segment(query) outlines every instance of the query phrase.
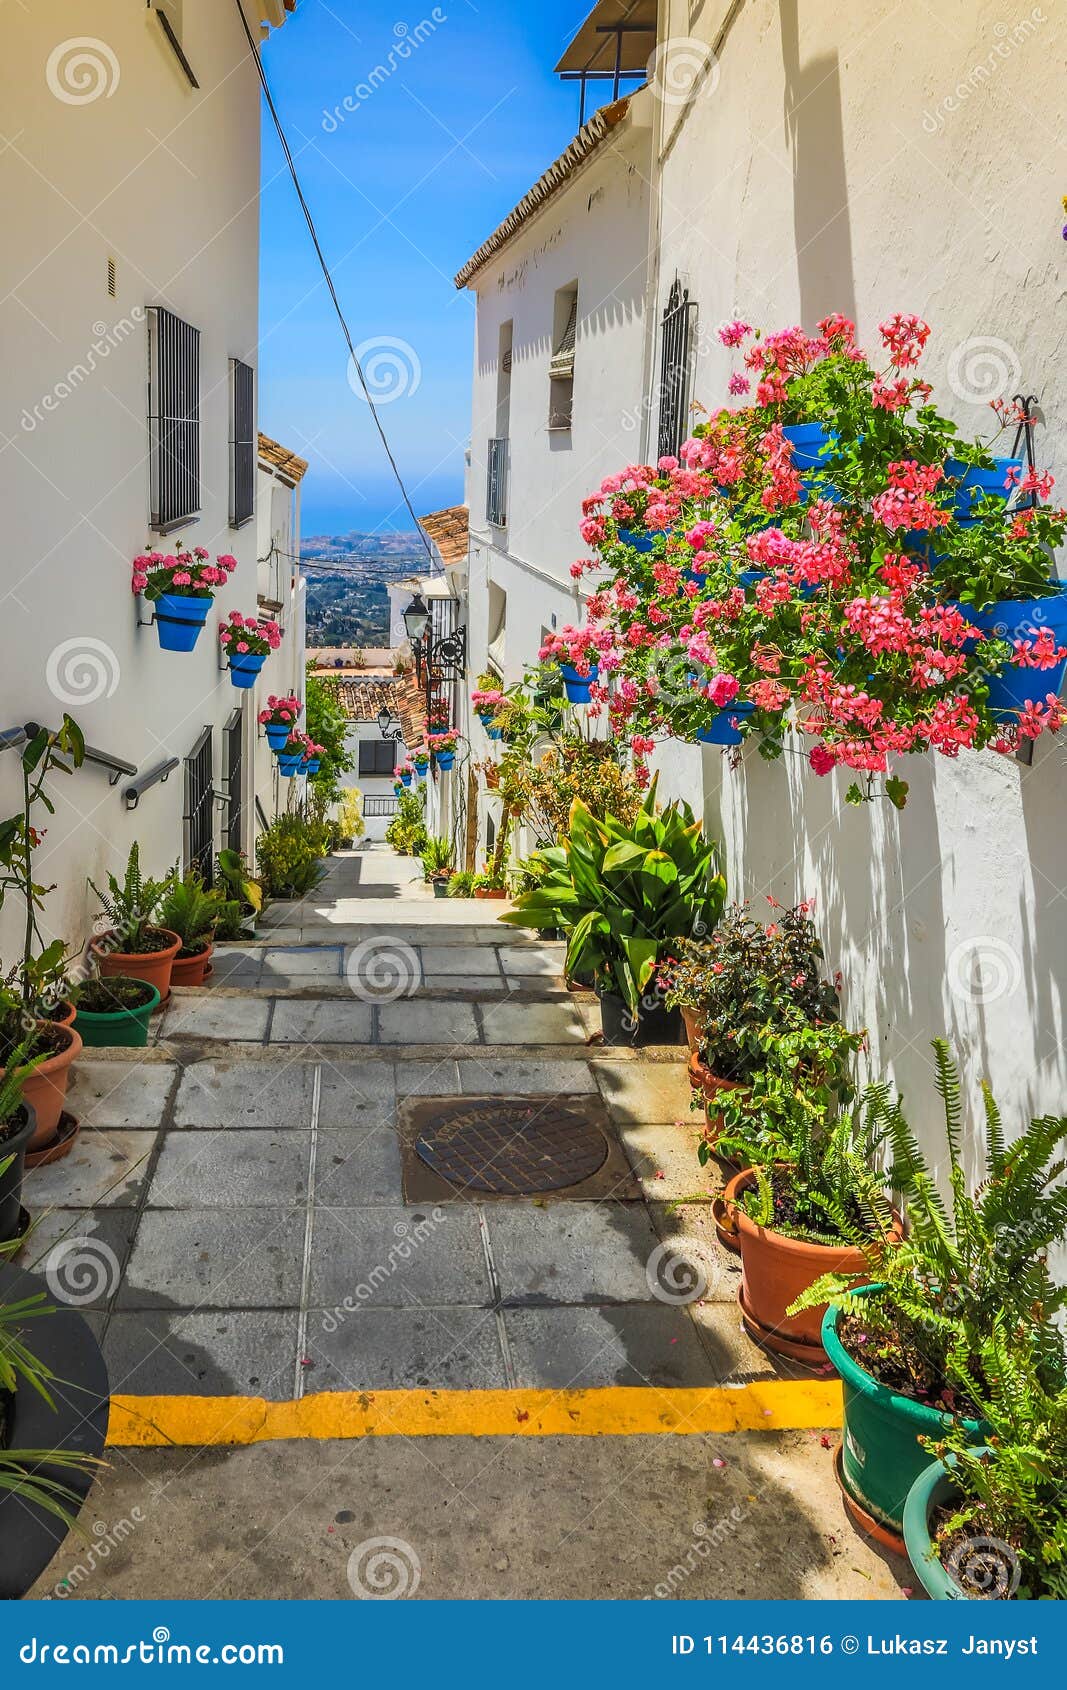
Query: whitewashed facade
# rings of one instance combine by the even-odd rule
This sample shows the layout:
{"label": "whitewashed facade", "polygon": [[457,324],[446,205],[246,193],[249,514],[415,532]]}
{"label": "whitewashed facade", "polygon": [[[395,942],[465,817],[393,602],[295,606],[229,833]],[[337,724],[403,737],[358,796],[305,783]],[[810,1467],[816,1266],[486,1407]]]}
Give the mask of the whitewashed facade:
{"label": "whitewashed facade", "polygon": [[[1038,396],[1037,458],[1064,482],[1067,382],[1059,347],[1067,250],[1061,238],[1063,180],[1048,119],[1067,42],[1067,14],[1047,4],[1009,16],[989,0],[954,9],[952,28],[934,28],[923,0],[907,0],[880,15],[816,0],[802,7],[769,0],[659,0],[659,41],[648,87],[631,100],[651,145],[632,143],[646,162],[639,195],[624,140],[601,147],[469,280],[479,299],[472,446],[471,620],[476,667],[494,636],[502,591],[507,594],[504,678],[514,679],[552,617],[574,619],[565,566],[579,550],[580,501],[606,471],[657,453],[659,324],[676,278],[694,304],[689,394],[709,407],[725,402],[730,359],[713,330],[733,316],[773,329],[841,310],[857,320],[861,343],[877,340],[877,324],[896,310],[917,312],[934,328],[924,365],[938,404],[972,435],[989,431],[989,398],[1021,392]],[[1064,1107],[1067,1067],[1063,1038],[1067,904],[1063,896],[1067,798],[1063,747],[1046,735],[1029,767],[991,753],[907,759],[911,795],[903,814],[884,804],[845,806],[843,779],[817,779],[798,756],[767,766],[752,749],[734,770],[720,751],[672,745],[660,753],[661,793],[694,800],[725,845],[733,896],[813,897],[829,960],[844,973],[847,1016],[871,1029],[870,1071],[895,1078],[928,1141],[940,1143],[939,1104],[931,1089],[930,1037],[945,1032],[957,1043],[972,1100],[982,1073],[989,1075],[1010,1119]],[[557,457],[544,427],[543,402],[553,290],[574,276],[580,302],[597,301],[598,378],[580,408],[577,354],[574,403],[589,423],[583,451]],[[513,520],[505,531],[475,526],[493,420],[501,323],[512,318],[516,347],[509,423]],[[644,427],[635,435],[619,425],[636,404]]]}
{"label": "whitewashed facade", "polygon": [[[103,767],[89,765],[56,785],[57,810],[38,858],[39,879],[56,883],[45,924],[77,947],[93,914],[86,883],[120,867],[134,838],[150,873],[189,858],[189,815],[184,763],[206,732],[211,751],[211,843],[224,844],[237,804],[231,773],[239,758],[243,839],[249,847],[256,797],[272,807],[253,719],[262,697],[301,674],[302,622],[290,609],[283,656],[269,663],[255,691],[237,692],[220,666],[216,623],[229,609],[255,614],[260,586],[255,515],[233,527],[234,360],[256,371],[258,336],[260,93],[256,70],[236,7],[198,0],[165,9],[185,61],[183,66],[155,7],[104,0],[90,8],[65,0],[3,8],[0,90],[7,144],[0,159],[6,235],[0,255],[0,331],[4,348],[0,499],[4,513],[0,638],[4,729],[30,721],[52,725],[69,709],[91,744],[145,774],[175,757],[179,766],[128,809],[125,774],[112,786]],[[164,536],[150,527],[157,480],[149,419],[150,321],[162,309],[199,332],[199,513]],[[131,558],[164,538],[235,555],[238,562],[192,654],[162,652],[155,627],[139,626],[138,602],[130,591]],[[246,13],[256,41],[291,10],[280,0],[249,1]],[[16,808],[16,759],[0,753],[0,815]],[[0,933],[5,957],[12,958],[8,910]],[[256,478],[254,446],[243,497]]]}

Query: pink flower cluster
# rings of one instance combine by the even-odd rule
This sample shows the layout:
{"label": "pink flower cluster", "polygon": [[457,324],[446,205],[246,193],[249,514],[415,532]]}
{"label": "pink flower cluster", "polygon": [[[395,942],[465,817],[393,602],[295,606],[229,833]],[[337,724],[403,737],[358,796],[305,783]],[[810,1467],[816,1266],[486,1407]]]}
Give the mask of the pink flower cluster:
{"label": "pink flower cluster", "polygon": [[494,711],[507,703],[506,695],[500,689],[474,689],[471,694],[471,701],[477,713],[488,713]]}
{"label": "pink flower cluster", "polygon": [[281,646],[282,636],[279,625],[270,619],[245,618],[239,611],[230,611],[228,622],[220,625],[219,640],[230,655],[238,654],[267,655]]}
{"label": "pink flower cluster", "polygon": [[283,696],[268,695],[267,707],[260,712],[257,719],[260,725],[290,725],[298,720],[302,709],[301,701],[294,695]]}
{"label": "pink flower cluster", "polygon": [[459,735],[454,729],[437,733],[431,732],[426,736],[425,743],[430,751],[437,752],[455,750],[459,743]]}
{"label": "pink flower cluster", "polygon": [[201,546],[188,550],[180,549],[169,555],[155,550],[136,555],[132,565],[131,589],[134,594],[145,593],[153,601],[164,593],[182,596],[213,596],[212,589],[224,584],[237,567],[237,560],[231,554],[220,554],[213,565],[209,552]]}

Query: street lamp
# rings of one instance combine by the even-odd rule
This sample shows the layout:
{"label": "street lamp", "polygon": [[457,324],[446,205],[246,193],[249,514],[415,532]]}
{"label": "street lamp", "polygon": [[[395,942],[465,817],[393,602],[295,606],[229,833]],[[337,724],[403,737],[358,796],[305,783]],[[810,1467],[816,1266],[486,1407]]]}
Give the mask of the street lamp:
{"label": "street lamp", "polygon": [[384,707],[378,713],[377,722],[381,736],[383,739],[391,739],[399,743],[403,738],[403,726],[394,719],[388,708]]}
{"label": "street lamp", "polygon": [[402,615],[407,635],[413,645],[417,644],[426,632],[430,619],[430,612],[421,595],[417,590],[411,602]]}

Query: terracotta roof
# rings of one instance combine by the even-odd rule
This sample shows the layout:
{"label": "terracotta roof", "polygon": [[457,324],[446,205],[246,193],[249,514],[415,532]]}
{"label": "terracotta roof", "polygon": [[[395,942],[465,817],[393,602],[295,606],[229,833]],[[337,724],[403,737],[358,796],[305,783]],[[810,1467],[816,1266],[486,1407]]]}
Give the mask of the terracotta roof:
{"label": "terracotta roof", "polygon": [[308,462],[287,449],[271,438],[260,432],[258,436],[258,454],[260,461],[267,463],[285,478],[295,484],[301,480],[309,467]]}
{"label": "terracotta roof", "polygon": [[466,561],[468,555],[469,537],[469,513],[467,505],[459,505],[426,515],[419,520],[422,529],[437,548],[443,564],[447,568]]}
{"label": "terracotta roof", "polygon": [[358,679],[338,676],[335,680],[328,675],[318,677],[336,693],[338,703],[348,721],[374,722],[382,709],[386,708],[403,726],[406,746],[411,749],[421,743],[426,731],[424,695],[411,674],[398,677]]}
{"label": "terracotta roof", "polygon": [[535,212],[541,209],[547,202],[612,133],[625,116],[633,96],[630,95],[598,110],[578,133],[567,149],[548,169],[488,239],[472,256],[454,278],[456,288],[466,287],[477,273]]}

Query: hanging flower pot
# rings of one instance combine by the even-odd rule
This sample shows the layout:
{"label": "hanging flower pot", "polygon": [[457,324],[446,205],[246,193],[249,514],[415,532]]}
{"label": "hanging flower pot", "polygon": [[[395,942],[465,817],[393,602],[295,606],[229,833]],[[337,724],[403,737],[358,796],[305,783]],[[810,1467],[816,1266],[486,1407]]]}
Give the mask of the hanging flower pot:
{"label": "hanging flower pot", "polygon": [[401,784],[404,788],[409,788],[412,786],[413,776],[412,771],[406,769],[401,771],[399,777]]}
{"label": "hanging flower pot", "polygon": [[303,752],[295,754],[281,753],[278,758],[279,771],[285,778],[293,778],[304,773],[304,763]]}
{"label": "hanging flower pot", "polygon": [[573,704],[587,704],[590,700],[590,689],[592,684],[597,682],[599,673],[596,663],[590,664],[584,675],[572,665],[563,662],[560,666],[568,701]]}
{"label": "hanging flower pot", "polygon": [[171,555],[153,551],[140,554],[133,560],[131,586],[136,595],[144,594],[152,606],[160,649],[186,653],[194,649],[213,601],[213,588],[224,585],[237,566],[236,558],[222,553],[213,564],[206,549],[197,547],[190,550],[177,549]]}
{"label": "hanging flower pot", "polygon": [[478,711],[478,718],[483,727],[488,729],[492,724],[494,717],[493,711]]}
{"label": "hanging flower pot", "polygon": [[446,772],[453,768],[455,759],[455,753],[451,750],[446,751],[440,751],[436,753],[437,766],[441,771]]}
{"label": "hanging flower pot", "polygon": [[755,707],[751,702],[741,701],[730,705],[719,711],[708,728],[698,730],[695,737],[697,743],[724,746],[738,746],[744,741],[739,724],[754,712]]}
{"label": "hanging flower pot", "polygon": [[836,442],[836,435],[821,421],[784,425],[781,433],[793,448],[793,465],[798,470],[822,469],[827,467],[831,454],[824,454],[823,448]]}
{"label": "hanging flower pot", "polygon": [[239,611],[232,611],[227,622],[220,626],[219,638],[227,657],[232,683],[236,688],[247,689],[252,687],[269,654],[280,647],[282,638],[279,624],[269,619],[244,618]]}
{"label": "hanging flower pot", "polygon": [[302,765],[302,772],[306,775],[313,776],[319,772],[321,765],[321,759],[317,757],[304,758]]}
{"label": "hanging flower pot", "polygon": [[641,553],[650,553],[653,549],[653,538],[651,534],[620,527],[618,531],[618,537],[620,542]]}
{"label": "hanging flower pot", "polygon": [[155,620],[160,650],[189,653],[194,649],[213,602],[211,597],[185,597],[173,594],[162,594],[155,602]]}
{"label": "hanging flower pot", "polygon": [[[1045,598],[1000,602],[979,611],[968,605],[958,605],[962,614],[989,637],[1009,642],[1018,654],[1015,660],[1007,662],[999,673],[988,677],[990,714],[1004,722],[1017,721],[1019,714],[1032,704],[1046,702],[1049,693],[1058,698],[1067,672],[1067,588]],[[1049,657],[1061,651],[1065,654],[1042,667],[1033,662],[1033,653],[1047,646]]]}
{"label": "hanging flower pot", "polygon": [[303,707],[299,699],[294,695],[279,697],[272,695],[267,699],[267,707],[259,713],[258,722],[263,727],[268,745],[273,752],[280,753],[293,733]]}
{"label": "hanging flower pot", "polygon": [[503,736],[503,731],[499,726],[489,725],[486,730],[488,738],[492,741],[500,741]]}
{"label": "hanging flower pot", "polygon": [[241,689],[251,689],[266,660],[264,654],[232,654],[228,660],[231,681],[234,687]]}
{"label": "hanging flower pot", "polygon": [[429,755],[423,751],[415,755],[413,759],[413,763],[416,776],[421,780],[427,777],[429,762]]}
{"label": "hanging flower pot", "polygon": [[959,482],[953,494],[953,508],[956,522],[960,527],[969,528],[977,525],[981,517],[972,514],[972,506],[979,498],[992,496],[1006,502],[1011,492],[1009,474],[1016,471],[1020,477],[1025,469],[1020,458],[994,458],[994,467],[991,471],[950,458],[945,463],[945,475]]}

